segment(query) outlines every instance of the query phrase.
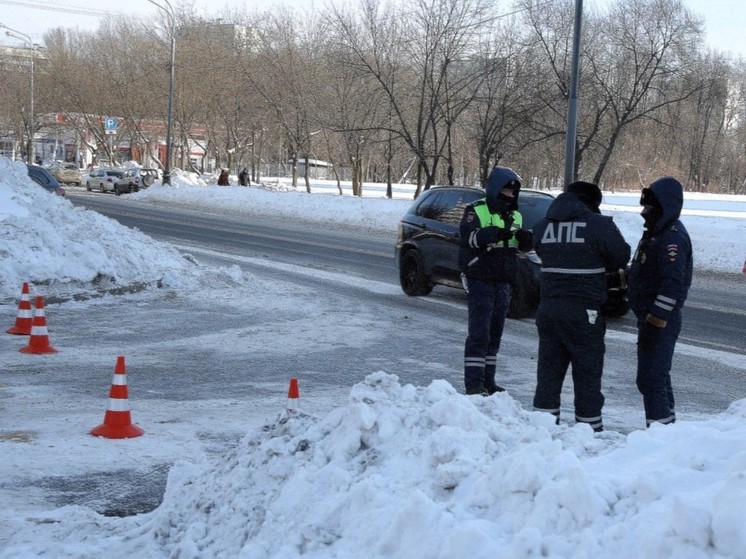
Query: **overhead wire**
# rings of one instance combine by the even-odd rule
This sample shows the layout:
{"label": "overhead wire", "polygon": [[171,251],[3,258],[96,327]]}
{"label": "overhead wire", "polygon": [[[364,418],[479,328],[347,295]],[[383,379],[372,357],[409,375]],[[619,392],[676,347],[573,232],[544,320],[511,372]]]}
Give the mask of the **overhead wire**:
{"label": "overhead wire", "polygon": [[54,4],[49,4],[38,2],[11,0],[0,0],[0,4],[50,11],[67,13],[97,17],[101,17],[109,14],[110,12],[79,6],[65,5],[58,2]]}

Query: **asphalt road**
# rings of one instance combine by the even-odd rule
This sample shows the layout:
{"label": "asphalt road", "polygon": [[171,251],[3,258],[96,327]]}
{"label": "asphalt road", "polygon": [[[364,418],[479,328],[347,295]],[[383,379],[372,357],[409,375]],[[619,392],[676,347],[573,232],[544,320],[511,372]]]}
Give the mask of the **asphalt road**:
{"label": "asphalt road", "polygon": [[[115,219],[124,225],[134,227],[155,238],[182,246],[192,246],[245,256],[259,256],[280,262],[319,269],[335,270],[398,285],[397,271],[393,260],[394,230],[389,234],[372,234],[352,229],[337,230],[321,229],[308,223],[279,223],[252,215],[244,218],[210,215],[199,210],[132,203],[125,197],[73,191],[68,195],[71,200]],[[746,275],[700,272],[696,272],[685,310],[681,341],[703,348],[746,355]],[[626,317],[612,322],[609,328],[630,333],[635,331],[634,320],[630,312]],[[444,288],[435,290],[433,296],[462,302],[463,292]]]}

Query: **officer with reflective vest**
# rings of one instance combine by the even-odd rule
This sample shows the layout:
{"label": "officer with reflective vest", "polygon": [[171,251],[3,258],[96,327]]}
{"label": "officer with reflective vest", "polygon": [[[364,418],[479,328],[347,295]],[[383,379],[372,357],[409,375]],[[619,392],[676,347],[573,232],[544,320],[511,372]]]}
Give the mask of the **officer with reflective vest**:
{"label": "officer with reflective vest", "polygon": [[495,383],[497,357],[510,300],[510,283],[515,281],[518,263],[517,250],[525,251],[531,249],[531,233],[522,228],[522,215],[517,211],[521,179],[512,169],[505,167],[495,167],[490,174],[485,188],[487,196],[466,207],[460,225],[460,267],[468,301],[468,335],[465,342],[464,357],[464,378],[466,394],[476,394],[489,395],[505,389]]}
{"label": "officer with reflective vest", "polygon": [[639,205],[643,205],[644,231],[627,274],[629,304],[637,319],[638,328],[637,367],[637,386],[642,395],[647,425],[657,422],[665,424],[674,422],[676,417],[670,374],[674,349],[682,325],[681,312],[691,284],[693,264],[691,240],[686,229],[679,219],[683,204],[683,189],[679,181],[670,177],[662,177],[643,189]]}
{"label": "officer with reflective vest", "polygon": [[603,430],[602,411],[604,400],[601,388],[605,346],[604,340],[606,328],[602,307],[607,297],[607,272],[618,276],[630,259],[630,248],[611,218],[600,214],[601,192],[596,184],[578,181],[572,183],[552,202],[545,217],[533,227],[534,247],[542,262],[540,286],[540,301],[536,316],[539,343],[537,382],[533,404],[535,410],[553,414],[559,423],[562,387],[568,367],[572,364],[575,421],[589,425],[597,432]]}

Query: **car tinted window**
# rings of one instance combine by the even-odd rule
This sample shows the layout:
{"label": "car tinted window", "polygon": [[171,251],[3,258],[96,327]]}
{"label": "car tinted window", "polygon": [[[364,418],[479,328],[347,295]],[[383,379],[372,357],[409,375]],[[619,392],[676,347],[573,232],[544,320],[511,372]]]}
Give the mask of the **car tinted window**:
{"label": "car tinted window", "polygon": [[121,171],[108,171],[108,175],[115,177],[121,178],[123,176],[123,172]]}
{"label": "car tinted window", "polygon": [[529,229],[533,228],[537,221],[544,217],[554,198],[549,196],[526,192],[519,193],[519,210],[523,218],[523,226]]}
{"label": "car tinted window", "polygon": [[454,225],[458,225],[463,215],[464,208],[469,204],[481,197],[479,192],[472,192],[464,190],[444,190],[442,191],[432,191],[424,201],[417,207],[416,214],[423,217]]}

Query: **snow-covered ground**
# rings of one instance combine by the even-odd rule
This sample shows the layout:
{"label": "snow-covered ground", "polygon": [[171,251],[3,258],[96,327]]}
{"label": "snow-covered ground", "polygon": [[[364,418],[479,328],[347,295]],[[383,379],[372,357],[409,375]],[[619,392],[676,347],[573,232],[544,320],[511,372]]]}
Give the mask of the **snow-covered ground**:
{"label": "snow-covered ground", "polygon": [[[587,426],[555,426],[551,416],[522,409],[506,392],[487,398],[464,396],[443,379],[422,387],[401,383],[394,371],[361,371],[365,379],[353,387],[343,404],[322,417],[261,408],[248,423],[264,427],[251,430],[238,445],[209,458],[198,449],[199,441],[182,439],[166,422],[135,439],[119,441],[95,438],[76,426],[79,416],[71,410],[69,426],[49,425],[38,411],[56,402],[55,386],[30,386],[0,362],[0,503],[0,556],[4,558],[54,557],[173,558],[487,558],[746,557],[746,400],[735,401],[723,415],[623,434],[608,432],[595,436]],[[98,276],[109,276],[119,283],[162,281],[164,285],[187,292],[209,284],[214,290],[229,283],[256,306],[282,305],[264,282],[249,281],[238,268],[214,270],[195,265],[173,248],[46,192],[27,179],[24,165],[0,158],[0,311],[12,325],[22,282],[31,282],[33,295],[85,286]],[[260,187],[219,187],[187,174],[176,174],[173,187],[154,186],[129,198],[134,203],[164,204],[319,222],[329,227],[350,221],[374,230],[392,232],[411,200],[412,187],[398,184],[394,201],[382,198],[380,186],[366,185],[364,199],[336,195],[336,184],[315,182],[312,194],[297,192],[279,180]],[[163,503],[151,513],[114,519],[80,506],[46,507],[27,502],[30,488],[23,483],[41,473],[62,476],[86,475],[113,454],[124,465],[150,460],[179,445],[185,457],[172,466]],[[696,269],[741,274],[746,256],[746,197],[687,195],[683,220],[694,242]],[[602,211],[612,216],[633,248],[642,232],[637,193],[606,194]],[[238,419],[227,410],[214,415],[215,423]],[[735,355],[732,362],[746,372],[746,358]],[[89,429],[102,420],[99,416],[89,419]],[[28,356],[53,360],[59,356]]]}

